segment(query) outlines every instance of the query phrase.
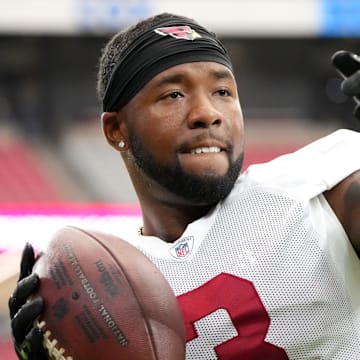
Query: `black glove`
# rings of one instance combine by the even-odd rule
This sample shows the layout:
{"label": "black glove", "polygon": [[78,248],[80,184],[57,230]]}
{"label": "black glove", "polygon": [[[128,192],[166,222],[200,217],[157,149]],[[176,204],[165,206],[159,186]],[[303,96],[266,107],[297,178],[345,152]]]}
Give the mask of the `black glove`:
{"label": "black glove", "polygon": [[348,51],[340,50],[333,54],[332,58],[332,62],[335,67],[344,79],[341,85],[341,89],[343,93],[354,98],[355,104],[354,114],[360,121],[360,56],[357,55]]}
{"label": "black glove", "polygon": [[15,349],[20,360],[42,360],[49,359],[48,353],[43,346],[43,334],[40,328],[34,325],[35,320],[43,310],[43,299],[39,297],[27,302],[28,297],[35,292],[39,284],[39,277],[34,273],[32,273],[32,269],[35,262],[34,249],[30,244],[26,244],[22,254],[19,279],[16,287],[13,293],[9,299],[9,310],[11,321],[11,326]]}

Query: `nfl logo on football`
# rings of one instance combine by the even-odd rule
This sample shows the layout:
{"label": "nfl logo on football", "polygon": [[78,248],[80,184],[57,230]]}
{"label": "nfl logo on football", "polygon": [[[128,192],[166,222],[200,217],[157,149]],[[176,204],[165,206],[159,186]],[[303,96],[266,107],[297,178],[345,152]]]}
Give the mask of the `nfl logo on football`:
{"label": "nfl logo on football", "polygon": [[183,259],[187,257],[191,252],[193,245],[193,237],[186,237],[188,238],[184,238],[177,242],[175,244],[170,250],[171,255],[176,258],[179,259]]}

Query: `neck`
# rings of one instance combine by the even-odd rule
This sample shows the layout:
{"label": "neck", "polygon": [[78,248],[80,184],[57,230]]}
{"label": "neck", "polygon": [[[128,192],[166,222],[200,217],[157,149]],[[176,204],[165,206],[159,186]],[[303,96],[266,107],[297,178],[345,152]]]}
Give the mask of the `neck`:
{"label": "neck", "polygon": [[131,179],[141,207],[143,220],[142,234],[146,236],[155,236],[167,242],[173,242],[182,236],[188,224],[206,215],[215,204],[194,204],[172,193],[148,177],[136,166],[134,161],[130,158],[126,163]]}
{"label": "neck", "polygon": [[148,203],[145,201],[140,201],[143,215],[143,235],[154,236],[158,237],[167,242],[173,242],[181,236],[185,230],[188,224],[198,219],[208,213],[213,206],[213,205],[200,206],[178,205],[159,203]]}
{"label": "neck", "polygon": [[125,158],[125,162],[136,193],[141,207],[143,221],[143,225],[141,231],[144,236],[155,236],[167,242],[173,242],[180,238],[189,224],[207,214],[216,204],[196,203],[191,202],[173,193],[166,189],[158,183],[145,175],[142,170],[137,167],[134,160],[131,158]]}

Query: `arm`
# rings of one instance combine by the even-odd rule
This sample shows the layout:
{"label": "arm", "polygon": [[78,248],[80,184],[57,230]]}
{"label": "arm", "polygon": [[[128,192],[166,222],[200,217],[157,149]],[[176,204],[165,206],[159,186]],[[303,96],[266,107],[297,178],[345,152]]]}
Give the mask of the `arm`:
{"label": "arm", "polygon": [[[360,259],[360,169],[344,180],[332,189],[324,194],[328,202],[337,216],[349,238],[349,239]],[[341,90],[345,95],[352,96],[355,102],[354,115],[360,120],[360,56],[351,52],[340,50],[335,53],[332,57],[333,64],[343,78],[341,85]]]}
{"label": "arm", "polygon": [[324,194],[328,202],[337,216],[349,238],[349,239],[360,259],[360,171],[359,170],[344,180],[332,189]]}

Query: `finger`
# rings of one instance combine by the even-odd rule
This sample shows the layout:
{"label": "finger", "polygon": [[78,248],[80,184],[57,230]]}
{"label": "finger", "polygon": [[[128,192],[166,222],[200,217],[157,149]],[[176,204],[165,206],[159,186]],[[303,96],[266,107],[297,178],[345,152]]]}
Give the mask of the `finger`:
{"label": "finger", "polygon": [[13,293],[9,299],[8,305],[10,312],[11,319],[17,312],[26,302],[29,296],[35,292],[38,287],[39,283],[39,279],[38,274],[34,273],[19,281]]}
{"label": "finger", "polygon": [[24,247],[21,259],[19,280],[20,280],[26,277],[31,274],[34,263],[35,263],[35,259],[34,250],[31,244],[27,243],[26,243],[25,247]]}
{"label": "finger", "polygon": [[41,313],[43,309],[43,300],[40,296],[32,301],[27,303],[22,306],[20,310],[16,313],[11,322],[12,333],[16,343],[22,343],[26,335],[31,329],[35,320]]}
{"label": "finger", "polygon": [[347,77],[351,76],[353,74],[358,70],[360,70],[360,57],[357,55],[348,51],[340,50],[333,54],[332,58],[332,62],[335,67],[338,71],[344,78]]}
{"label": "finger", "polygon": [[48,359],[47,352],[43,346],[43,332],[38,326],[34,326],[30,331],[28,335],[26,335],[25,340],[19,345],[15,343],[15,348],[19,358],[25,360],[35,359],[38,360]]}
{"label": "finger", "polygon": [[349,96],[355,96],[360,94],[360,69],[353,74],[349,77],[344,80],[341,85],[341,89],[343,93]]}
{"label": "finger", "polygon": [[47,352],[44,348],[43,343],[44,335],[42,330],[37,326],[34,326],[26,337],[26,341],[28,342],[30,349],[32,357],[33,358],[39,360],[43,359],[47,359]]}

